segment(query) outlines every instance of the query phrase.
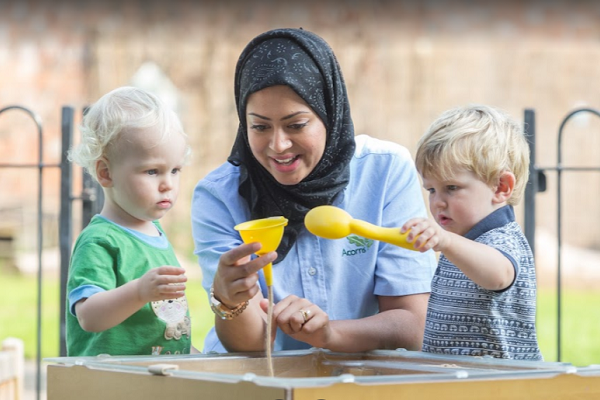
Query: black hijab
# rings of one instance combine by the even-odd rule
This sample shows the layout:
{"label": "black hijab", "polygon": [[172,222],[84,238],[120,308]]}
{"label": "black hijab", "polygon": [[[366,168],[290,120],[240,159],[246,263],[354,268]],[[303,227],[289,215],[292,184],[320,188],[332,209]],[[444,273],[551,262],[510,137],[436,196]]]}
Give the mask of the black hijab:
{"label": "black hijab", "polygon": [[[302,29],[276,29],[261,34],[253,39],[242,52],[237,63],[235,74],[235,98],[240,122],[236,139],[228,160],[232,164],[240,167],[239,193],[249,205],[252,219],[283,215],[289,220],[281,243],[277,250],[278,257],[275,263],[283,260],[295,242],[300,230],[304,228],[304,217],[309,210],[319,205],[332,204],[335,197],[347,186],[349,179],[349,164],[355,150],[354,129],[344,80],[337,60],[330,46],[318,35]],[[288,85],[305,101],[322,120],[327,130],[327,143],[322,158],[307,177],[296,185],[282,185],[255,159],[249,146],[246,119],[246,107],[249,94],[274,85]]]}

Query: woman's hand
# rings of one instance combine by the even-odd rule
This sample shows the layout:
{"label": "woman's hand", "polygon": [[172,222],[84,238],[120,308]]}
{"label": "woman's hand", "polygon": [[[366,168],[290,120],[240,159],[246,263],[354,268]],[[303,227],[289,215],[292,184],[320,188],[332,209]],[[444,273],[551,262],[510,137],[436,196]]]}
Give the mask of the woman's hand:
{"label": "woman's hand", "polygon": [[241,245],[226,252],[220,257],[218,267],[213,281],[214,295],[221,303],[230,308],[234,308],[237,305],[251,299],[261,290],[257,284],[259,277],[257,272],[269,263],[274,261],[277,256],[277,252],[271,252],[251,260],[251,255],[260,249],[260,243],[250,243]]}
{"label": "woman's hand", "polygon": [[240,304],[249,301],[248,305],[243,312],[232,319],[225,320],[215,317],[215,328],[221,342],[228,351],[239,352],[264,350],[264,339],[266,315],[258,305],[263,296],[257,283],[259,278],[258,271],[269,263],[274,261],[277,255],[274,251],[252,260],[251,256],[260,249],[260,243],[250,243],[240,245],[224,253],[220,257],[213,281],[213,296],[226,307],[233,309]]}
{"label": "woman's hand", "polygon": [[[272,337],[274,341],[277,327],[279,327],[283,332],[297,340],[307,343],[318,348],[326,348],[332,333],[328,315],[316,305],[306,299],[298,297],[294,295],[290,295],[273,306],[273,316]],[[268,300],[264,299],[260,304],[264,312],[268,312]]]}

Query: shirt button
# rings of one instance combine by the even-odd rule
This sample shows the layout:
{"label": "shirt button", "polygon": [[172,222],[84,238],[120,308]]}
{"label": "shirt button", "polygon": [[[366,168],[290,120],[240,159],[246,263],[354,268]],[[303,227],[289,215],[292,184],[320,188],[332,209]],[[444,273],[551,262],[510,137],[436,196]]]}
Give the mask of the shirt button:
{"label": "shirt button", "polygon": [[317,270],[313,267],[311,267],[308,271],[309,275],[314,276],[317,272]]}

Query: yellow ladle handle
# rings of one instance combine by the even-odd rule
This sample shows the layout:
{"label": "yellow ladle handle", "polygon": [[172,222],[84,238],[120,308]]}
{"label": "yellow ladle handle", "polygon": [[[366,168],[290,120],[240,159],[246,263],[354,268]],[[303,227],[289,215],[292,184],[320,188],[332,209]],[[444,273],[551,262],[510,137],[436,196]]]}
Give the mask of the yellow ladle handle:
{"label": "yellow ladle handle", "polygon": [[407,236],[410,231],[400,234],[400,228],[388,228],[379,226],[357,219],[353,219],[350,223],[350,228],[351,232],[359,236],[388,243],[411,250],[419,251],[413,247],[413,243],[409,243],[407,240]]}

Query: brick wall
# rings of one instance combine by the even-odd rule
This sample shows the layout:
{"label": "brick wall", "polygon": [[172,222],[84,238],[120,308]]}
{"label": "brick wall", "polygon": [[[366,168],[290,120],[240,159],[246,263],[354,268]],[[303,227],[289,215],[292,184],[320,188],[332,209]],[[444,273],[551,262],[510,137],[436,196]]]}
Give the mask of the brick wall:
{"label": "brick wall", "polygon": [[[301,2],[263,1],[79,1],[58,1],[0,2],[0,108],[15,103],[31,108],[43,118],[45,163],[57,163],[60,157],[60,111],[63,104],[81,108],[117,86],[126,85],[142,64],[149,61],[158,65],[178,89],[180,98],[179,112],[194,149],[193,164],[185,170],[180,201],[164,222],[186,253],[192,253],[188,222],[191,193],[195,182],[226,159],[237,125],[233,99],[233,70],[239,53],[250,38],[265,30],[282,26],[303,27],[324,36],[336,52],[347,82],[356,132],[399,142],[414,152],[415,144],[427,125],[446,108],[475,101],[500,106],[520,120],[526,107],[537,111],[538,165],[549,166],[556,163],[558,125],[568,112],[581,105],[600,109],[600,4],[593,1],[373,1],[333,2],[309,0]],[[568,241],[578,245],[600,248],[600,237],[593,221],[600,220],[596,200],[600,195],[600,177],[591,172],[564,175],[565,236]],[[0,116],[0,162],[37,162],[36,131],[31,121],[17,112]],[[600,161],[600,118],[582,116],[567,127],[563,158],[565,165],[598,165]],[[0,170],[0,208],[22,207],[35,212],[35,171]],[[538,194],[538,228],[554,232],[556,224],[556,186],[554,173],[548,173],[548,193]],[[50,168],[46,174],[44,193],[45,213],[57,219],[59,184],[57,170]]]}

